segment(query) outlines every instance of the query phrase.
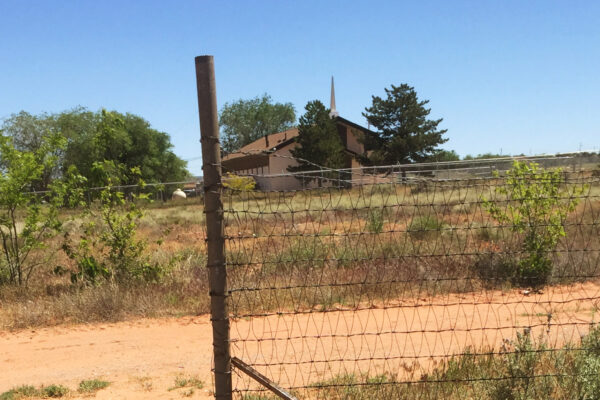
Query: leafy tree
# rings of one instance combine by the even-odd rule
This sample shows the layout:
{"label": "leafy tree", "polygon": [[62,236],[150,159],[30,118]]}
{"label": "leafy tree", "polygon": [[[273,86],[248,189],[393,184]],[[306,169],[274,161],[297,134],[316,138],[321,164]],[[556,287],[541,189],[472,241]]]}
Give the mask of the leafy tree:
{"label": "leafy tree", "polygon": [[[107,160],[126,165],[128,168],[139,167],[145,180],[154,182],[179,181],[187,177],[186,163],[174,154],[168,134],[153,129],[147,121],[136,115],[103,110],[95,113],[78,106],[78,108],[56,114],[44,114],[33,116],[25,112],[13,115],[3,122],[3,127],[7,136],[10,136],[18,149],[36,152],[45,136],[60,132],[67,140],[67,145],[57,153],[59,161],[51,170],[45,170],[36,190],[45,190],[52,179],[63,174],[73,165],[88,179],[90,185],[96,186],[100,183],[94,180],[93,163]],[[131,176],[130,182],[134,182],[136,178]]]}
{"label": "leafy tree", "polygon": [[93,112],[81,107],[76,108],[52,115],[52,121],[55,126],[55,130],[61,132],[66,139],[68,144],[60,161],[62,171],[66,171],[70,166],[74,165],[83,176],[92,177],[91,168],[93,163],[98,158],[95,146],[95,139],[101,115],[101,113]]}
{"label": "leafy tree", "polygon": [[429,161],[443,162],[450,161],[459,161],[460,159],[459,155],[453,150],[447,151],[449,150],[438,150],[433,154],[429,157]]}
{"label": "leafy tree", "polygon": [[296,119],[294,106],[290,103],[273,103],[270,95],[264,94],[263,96],[248,100],[241,99],[233,103],[226,103],[221,110],[220,115],[220,124],[222,132],[222,147],[225,152],[232,152],[238,150],[242,147],[269,134],[283,131],[294,126]]}
{"label": "leafy tree", "polygon": [[60,179],[55,179],[48,187],[49,191],[43,195],[32,191],[43,177],[45,170],[52,170],[58,163],[57,150],[64,148],[67,142],[60,134],[44,135],[35,151],[23,151],[15,147],[11,138],[0,134],[0,157],[2,165],[0,176],[0,234],[2,241],[3,258],[0,262],[0,282],[5,281],[12,284],[26,285],[35,269],[47,260],[32,260],[32,252],[47,247],[46,241],[61,229],[62,223],[57,209],[65,204],[73,206],[81,196],[81,185],[84,179],[70,170]]}
{"label": "leafy tree", "polygon": [[519,259],[515,278],[520,284],[537,286],[546,283],[552,272],[551,254],[556,248],[560,238],[566,236],[564,225],[567,215],[574,210],[580,200],[576,197],[582,193],[583,188],[565,186],[561,168],[551,171],[540,168],[538,164],[533,162],[529,163],[515,161],[511,170],[507,172],[505,184],[497,188],[496,192],[507,197],[509,203],[484,199],[483,206],[495,220],[502,224],[507,224],[513,232],[523,235],[522,249],[524,254]]}
{"label": "leafy tree", "polygon": [[[299,165],[288,167],[288,171],[293,172],[313,170],[323,167],[327,169],[337,169],[345,167],[345,156],[344,147],[340,137],[334,120],[329,115],[329,111],[320,101],[316,100],[308,103],[305,108],[306,112],[300,118],[298,127],[299,131],[296,142],[300,145],[290,151],[292,156],[298,159]],[[325,171],[317,177],[311,178],[300,178],[306,180],[318,179],[320,185],[323,177],[331,179],[337,179],[338,175],[335,171]]]}
{"label": "leafy tree", "polygon": [[406,84],[398,86],[391,85],[391,89],[385,89],[387,99],[376,96],[372,96],[372,106],[365,109],[364,115],[370,124],[378,130],[375,135],[368,135],[364,139],[366,153],[362,158],[361,162],[379,165],[385,165],[427,161],[430,157],[435,155],[437,146],[448,141],[441,136],[448,130],[438,130],[438,126],[443,119],[431,120],[427,118],[431,110],[425,107],[429,100],[420,101],[413,87]]}
{"label": "leafy tree", "polygon": [[[47,114],[33,115],[22,110],[20,113],[12,115],[5,120],[2,125],[3,134],[11,139],[12,146],[19,151],[35,153],[49,141],[49,137],[57,132],[52,116]],[[47,189],[52,179],[60,174],[60,167],[59,163],[55,163],[50,167],[46,168],[38,179],[33,184],[33,190],[43,191]],[[63,147],[57,147],[53,150],[59,153],[65,151]]]}

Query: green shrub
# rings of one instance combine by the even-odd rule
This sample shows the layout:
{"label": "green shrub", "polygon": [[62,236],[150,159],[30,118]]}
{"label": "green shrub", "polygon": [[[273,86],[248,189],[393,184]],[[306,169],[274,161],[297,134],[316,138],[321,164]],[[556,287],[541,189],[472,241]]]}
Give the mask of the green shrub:
{"label": "green shrub", "polygon": [[187,377],[182,375],[176,377],[174,385],[167,390],[170,391],[182,388],[201,389],[204,387],[204,382],[196,376],[191,376]]}
{"label": "green shrub", "polygon": [[380,233],[383,231],[384,221],[384,214],[383,209],[376,209],[374,210],[370,210],[368,211],[366,227],[367,230],[372,233]]}
{"label": "green shrub", "polygon": [[499,284],[507,282],[519,282],[519,266],[515,259],[511,256],[504,254],[485,253],[478,255],[473,265],[473,269],[486,286],[492,288]]}
{"label": "green shrub", "polygon": [[42,396],[52,398],[59,398],[67,395],[69,391],[69,389],[61,385],[51,385],[49,386],[43,387],[40,391],[42,395]]}
{"label": "green shrub", "polygon": [[[94,170],[96,174],[105,177],[106,186],[99,194],[100,211],[98,216],[91,206],[87,209],[88,221],[84,224],[83,233],[76,244],[71,243],[68,233],[65,234],[63,249],[69,258],[75,261],[78,270],[71,275],[72,282],[97,283],[102,280],[112,280],[122,282],[126,282],[133,279],[156,282],[160,280],[164,274],[166,268],[156,263],[152,263],[146,253],[147,241],[136,239],[136,234],[140,221],[144,214],[137,202],[150,200],[147,194],[133,195],[128,200],[123,192],[115,190],[115,186],[122,184],[125,176],[140,176],[139,168],[133,168],[127,171],[124,165],[114,163],[108,160],[102,163],[94,163]],[[144,187],[144,182],[140,179],[138,183],[140,187]]]}
{"label": "green shrub", "polygon": [[305,237],[300,237],[293,240],[290,246],[283,249],[280,254],[274,255],[270,261],[275,262],[277,261],[282,262],[280,266],[287,268],[305,268],[322,267],[330,254],[330,249],[327,243],[317,236],[312,237],[309,236]]}
{"label": "green shrub", "polygon": [[239,176],[231,173],[227,173],[223,180],[223,186],[232,190],[245,192],[254,190],[256,186],[256,181],[252,177],[246,176]]}
{"label": "green shrub", "polygon": [[[0,158],[2,165],[0,175],[0,235],[3,243],[0,261],[0,284],[7,283],[22,286],[26,285],[36,268],[48,261],[33,260],[32,254],[47,247],[47,241],[62,229],[62,221],[59,215],[59,208],[65,205],[75,205],[78,201],[77,196],[82,193],[75,188],[85,179],[71,169],[60,179],[56,179],[51,183],[40,186],[51,171],[55,170],[58,164],[58,153],[65,149],[66,139],[59,134],[48,135],[42,139],[39,147],[35,152],[18,150],[14,145],[11,138],[3,135],[0,130]],[[33,191],[40,188],[48,190],[43,196]]]}
{"label": "green shrub", "polygon": [[29,385],[21,385],[23,386],[16,387],[4,393],[0,394],[0,400],[16,400],[25,398],[36,397],[40,397],[40,391],[33,386]]}
{"label": "green shrub", "polygon": [[444,223],[440,221],[434,216],[430,215],[414,217],[408,227],[408,232],[412,238],[421,240],[427,238],[429,235],[437,233],[439,234],[444,227]]}
{"label": "green shrub", "polygon": [[547,171],[539,167],[537,163],[528,163],[515,161],[511,170],[507,172],[506,180],[504,185],[496,188],[496,193],[507,196],[508,204],[504,207],[502,202],[483,199],[483,206],[494,219],[501,224],[507,224],[512,231],[523,235],[522,246],[523,255],[518,260],[518,271],[519,283],[523,285],[539,286],[545,284],[551,275],[553,266],[550,256],[557,246],[560,238],[566,236],[563,224],[568,214],[573,211],[578,203],[576,196],[582,192],[583,188],[563,188],[564,180],[561,169]]}
{"label": "green shrub", "polygon": [[98,391],[107,387],[110,385],[110,382],[102,380],[96,379],[90,380],[84,380],[80,382],[78,390],[81,393],[92,393]]}
{"label": "green shrub", "polygon": [[597,326],[589,332],[586,336],[582,338],[582,343],[581,347],[586,350],[579,353],[575,362],[578,373],[577,378],[577,390],[580,394],[579,398],[588,400],[595,399],[600,399],[600,379],[597,378],[600,376],[600,330]]}
{"label": "green shrub", "polygon": [[600,329],[596,327],[583,337],[580,345],[569,344],[557,349],[551,349],[547,346],[545,336],[540,336],[537,343],[533,342],[529,328],[519,332],[515,340],[505,340],[500,350],[482,349],[476,352],[469,348],[464,349],[462,354],[441,362],[432,370],[415,378],[406,378],[417,381],[409,384],[396,381],[398,377],[393,374],[372,376],[349,374],[341,374],[311,385],[306,391],[307,395],[300,398],[359,400],[376,399],[451,399],[513,400],[568,399],[593,400],[600,399]]}

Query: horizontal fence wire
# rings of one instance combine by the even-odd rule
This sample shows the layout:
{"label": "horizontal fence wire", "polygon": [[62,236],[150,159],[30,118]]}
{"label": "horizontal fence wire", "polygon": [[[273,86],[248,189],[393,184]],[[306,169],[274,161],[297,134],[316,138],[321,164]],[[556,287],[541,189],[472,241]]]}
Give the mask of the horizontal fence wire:
{"label": "horizontal fence wire", "polygon": [[[295,397],[313,399],[428,398],[598,398],[600,394],[600,329],[596,326],[600,295],[600,178],[596,170],[569,167],[554,175],[527,174],[511,178],[512,159],[495,161],[507,164],[503,172],[480,176],[476,169],[459,168],[461,164],[446,164],[458,169],[447,174],[406,178],[398,166],[378,168],[387,179],[375,179],[377,174],[365,168],[350,171],[303,172],[284,176],[304,182],[300,190],[225,190],[223,197],[231,332],[231,353]],[[246,399],[277,398],[241,371],[234,369],[235,396]],[[550,172],[573,160],[570,156],[546,166]],[[261,180],[280,179],[283,175],[261,176]]]}

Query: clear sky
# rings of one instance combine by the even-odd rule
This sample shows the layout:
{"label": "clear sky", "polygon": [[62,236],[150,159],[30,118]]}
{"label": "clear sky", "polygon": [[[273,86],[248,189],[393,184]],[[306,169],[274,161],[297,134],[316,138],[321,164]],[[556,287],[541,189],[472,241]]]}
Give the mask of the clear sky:
{"label": "clear sky", "polygon": [[[95,111],[102,107],[142,115],[154,128],[170,133],[177,154],[186,160],[200,156],[194,56],[212,53],[215,57],[218,105],[268,92],[276,101],[293,102],[299,115],[307,102],[317,98],[328,104],[330,77],[335,75],[337,108],[341,116],[360,124],[366,124],[361,112],[370,104],[371,95],[382,95],[384,87],[405,82],[415,87],[420,99],[429,99],[433,118],[445,118],[440,127],[448,129],[446,149],[455,149],[460,155],[494,152],[531,154],[600,148],[600,1],[487,1],[483,0],[463,1],[218,1],[0,0],[0,119],[23,109],[32,113],[61,111],[80,105]],[[201,174],[200,160],[189,162],[190,171]]]}

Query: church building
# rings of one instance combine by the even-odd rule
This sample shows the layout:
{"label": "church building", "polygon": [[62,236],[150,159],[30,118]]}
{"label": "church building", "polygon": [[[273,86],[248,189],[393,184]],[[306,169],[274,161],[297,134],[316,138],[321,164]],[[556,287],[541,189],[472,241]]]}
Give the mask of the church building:
{"label": "church building", "polygon": [[[223,173],[252,176],[257,183],[257,189],[267,191],[281,191],[296,190],[306,187],[316,186],[316,181],[312,181],[308,184],[290,174],[288,167],[298,165],[298,161],[294,159],[290,151],[300,144],[295,141],[298,134],[298,128],[293,128],[288,130],[268,135],[243,147],[237,152],[226,155],[222,160]],[[371,131],[340,116],[336,109],[334,83],[332,76],[331,87],[330,117],[335,120],[338,134],[346,150],[346,163],[345,168],[359,169],[360,165],[356,159],[357,155],[364,153],[364,146],[359,140],[359,136],[372,133]],[[355,174],[349,175],[348,179],[354,181],[354,175],[361,176],[358,169]]]}

